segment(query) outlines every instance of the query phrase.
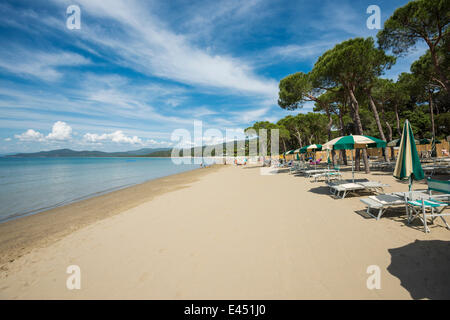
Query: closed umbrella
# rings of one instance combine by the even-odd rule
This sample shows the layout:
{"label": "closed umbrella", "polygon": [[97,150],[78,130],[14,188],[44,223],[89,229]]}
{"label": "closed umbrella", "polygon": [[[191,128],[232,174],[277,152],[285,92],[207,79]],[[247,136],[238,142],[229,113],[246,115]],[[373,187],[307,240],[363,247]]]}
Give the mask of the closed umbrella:
{"label": "closed umbrella", "polygon": [[413,180],[420,180],[424,179],[424,175],[415,143],[413,144],[414,138],[411,126],[408,120],[406,120],[404,125],[403,130],[399,151],[395,168],[393,175],[396,179],[402,180],[409,179],[409,191],[411,191]]}
{"label": "closed umbrella", "polygon": [[441,141],[437,140],[434,136],[431,141],[431,155],[433,158],[437,157],[436,144],[441,143]]}
{"label": "closed umbrella", "polygon": [[[382,148],[386,147],[386,142],[382,140],[370,136],[360,135],[351,135],[347,136],[342,136],[329,141],[322,146],[323,149],[336,150],[349,150],[365,148]],[[352,179],[354,183],[354,168],[353,153],[351,153],[352,159]]]}

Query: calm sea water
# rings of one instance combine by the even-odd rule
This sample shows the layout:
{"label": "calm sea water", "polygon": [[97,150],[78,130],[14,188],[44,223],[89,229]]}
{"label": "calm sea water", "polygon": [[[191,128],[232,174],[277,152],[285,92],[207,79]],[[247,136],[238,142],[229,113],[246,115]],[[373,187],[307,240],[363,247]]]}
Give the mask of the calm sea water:
{"label": "calm sea water", "polygon": [[25,215],[31,214],[111,191],[157,178],[198,168],[200,165],[188,164],[174,165],[170,159],[156,158],[32,158],[28,159],[10,158],[0,158],[0,222]]}

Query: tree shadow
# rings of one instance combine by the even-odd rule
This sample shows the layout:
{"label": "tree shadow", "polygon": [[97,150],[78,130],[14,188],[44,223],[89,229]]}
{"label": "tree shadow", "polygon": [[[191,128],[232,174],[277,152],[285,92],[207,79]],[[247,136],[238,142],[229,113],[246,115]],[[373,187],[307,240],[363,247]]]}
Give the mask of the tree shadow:
{"label": "tree shadow", "polygon": [[405,246],[387,250],[391,255],[391,263],[387,269],[392,275],[400,279],[402,285],[411,295],[412,299],[450,299],[450,277],[449,273],[450,267],[450,241],[432,240],[427,240],[423,241],[418,240]]}

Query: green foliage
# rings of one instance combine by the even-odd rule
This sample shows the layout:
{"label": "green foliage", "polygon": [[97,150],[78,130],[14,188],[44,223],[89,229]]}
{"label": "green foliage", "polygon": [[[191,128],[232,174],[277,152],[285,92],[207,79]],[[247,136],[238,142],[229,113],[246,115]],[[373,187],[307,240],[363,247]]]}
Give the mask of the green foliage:
{"label": "green foliage", "polygon": [[436,131],[436,135],[438,138],[445,139],[450,133],[450,112],[445,112],[447,113],[442,113],[435,116]]}
{"label": "green foliage", "polygon": [[421,138],[431,138],[432,136],[430,128],[430,115],[426,106],[416,107],[412,110],[407,110],[402,113],[402,118],[403,120],[401,124],[402,128],[405,119],[409,120],[413,129],[413,132],[416,139]]}
{"label": "green foliage", "polygon": [[410,2],[402,7],[397,9],[389,19],[385,22],[383,30],[378,33],[377,37],[380,48],[387,50],[391,49],[393,53],[398,55],[406,53],[410,48],[414,47],[419,40],[423,39],[433,44],[437,44],[443,31],[445,31],[449,23],[450,0],[417,0]]}
{"label": "green foliage", "polygon": [[387,55],[383,50],[375,48],[373,38],[355,38],[343,42],[337,45],[332,49],[325,52],[318,60],[315,64],[312,74],[316,82],[326,88],[337,87],[341,85],[345,87],[354,89],[356,85],[364,86],[383,74],[384,70],[389,69],[396,61],[395,57]]}
{"label": "green foliage", "polygon": [[311,101],[311,96],[313,93],[313,87],[310,75],[300,72],[293,74],[288,76],[280,81],[279,88],[279,96],[278,103],[281,108],[289,110],[293,110],[303,106],[304,101]]}

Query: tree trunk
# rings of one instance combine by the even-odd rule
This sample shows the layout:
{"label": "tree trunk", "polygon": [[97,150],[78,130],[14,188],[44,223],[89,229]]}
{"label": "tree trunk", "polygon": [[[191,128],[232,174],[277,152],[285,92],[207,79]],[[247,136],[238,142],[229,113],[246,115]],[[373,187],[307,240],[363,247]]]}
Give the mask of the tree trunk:
{"label": "tree trunk", "polygon": [[[359,113],[359,104],[354,94],[353,88],[349,88],[349,93],[352,103],[354,111],[354,116],[356,121],[356,126],[359,135],[363,135],[363,130],[361,121]],[[370,173],[369,163],[368,161],[367,154],[367,150],[363,148],[363,160],[365,168],[365,173]]]}
{"label": "tree trunk", "polygon": [[396,118],[396,126],[397,132],[399,136],[399,138],[401,137],[402,133],[401,134],[400,124],[400,120],[398,112],[398,107],[396,103],[394,106],[394,110]]}
{"label": "tree trunk", "polygon": [[429,95],[429,103],[430,113],[432,129],[432,133],[433,139],[435,136],[435,128],[434,117],[433,106],[432,93],[430,90]]}
{"label": "tree trunk", "polygon": [[[331,114],[329,111],[329,108],[328,104],[325,108],[327,116],[328,116],[327,131],[328,137],[328,141],[330,141],[332,136],[331,130],[333,121]],[[333,149],[331,152],[333,166],[336,166],[335,153],[335,152]],[[327,160],[328,162],[328,159]]]}
{"label": "tree trunk", "polygon": [[433,64],[440,81],[439,82],[445,91],[448,92],[449,86],[449,82],[448,80],[442,71],[442,70],[438,62],[438,59],[436,51],[436,46],[431,45],[428,43],[430,48],[430,52],[432,59]]}
{"label": "tree trunk", "polygon": [[[381,110],[381,116],[384,123],[385,123],[388,130],[388,141],[392,141],[393,139],[393,133],[392,128],[388,121],[387,121],[385,113],[384,104],[382,103],[380,104]],[[391,156],[387,159],[393,159],[393,155],[394,151],[393,147],[390,147],[390,154]],[[389,160],[388,161],[389,163]]]}
{"label": "tree trunk", "polygon": [[300,132],[299,132],[297,128],[296,131],[295,137],[297,138],[299,145],[300,148],[303,147],[302,142],[302,140]]}
{"label": "tree trunk", "polygon": [[[429,104],[431,121],[432,129],[432,136],[433,142],[431,143],[435,143],[435,125],[434,118],[433,105],[433,101],[432,92],[430,89],[429,94]],[[432,148],[432,155],[434,157],[437,155],[433,153],[435,153],[435,149],[434,151]]]}
{"label": "tree trunk", "polygon": [[[381,123],[378,112],[377,108],[369,91],[368,93],[369,103],[371,106],[372,110],[374,114],[375,119],[380,135],[381,139],[386,142],[386,140]],[[387,162],[389,161],[385,148],[383,148],[383,153],[385,161]]]}
{"label": "tree trunk", "polygon": [[[340,128],[341,136],[345,136],[344,124],[342,111],[340,109],[339,112],[338,117],[339,115]],[[348,165],[347,161],[346,152],[345,150],[341,150],[341,156],[343,160],[343,164],[345,165]]]}

